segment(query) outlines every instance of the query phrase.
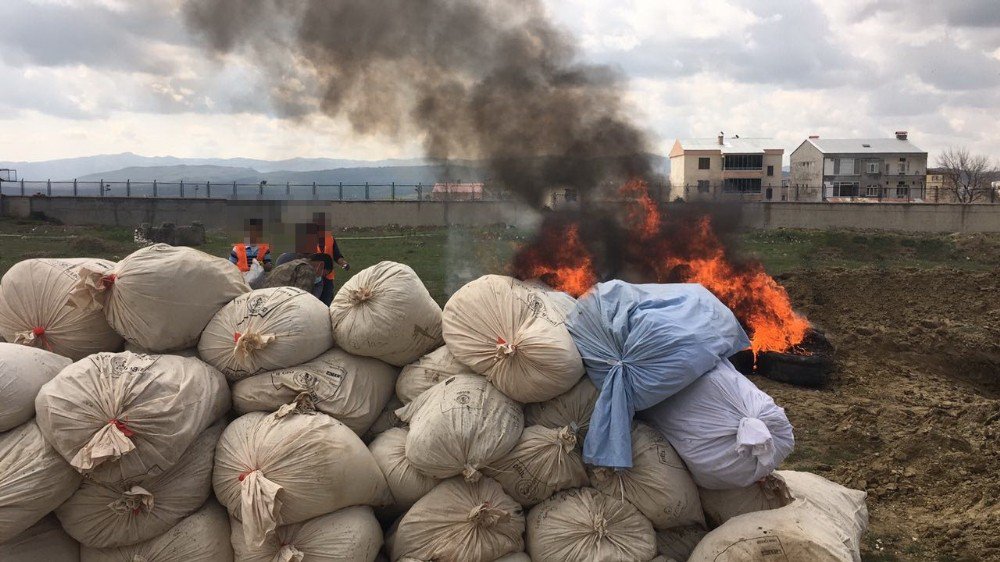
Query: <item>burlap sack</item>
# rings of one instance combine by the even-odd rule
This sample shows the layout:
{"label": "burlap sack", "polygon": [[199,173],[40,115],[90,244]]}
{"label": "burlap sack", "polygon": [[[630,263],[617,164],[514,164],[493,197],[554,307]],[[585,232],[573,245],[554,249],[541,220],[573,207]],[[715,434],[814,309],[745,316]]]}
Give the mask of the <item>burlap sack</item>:
{"label": "burlap sack", "polygon": [[680,526],[705,524],[697,487],[682,461],[674,449],[659,432],[644,423],[635,423],[631,434],[632,448],[632,467],[628,469],[614,469],[603,467],[590,467],[588,471],[593,488],[612,497],[629,501],[658,529],[666,529]]}
{"label": "burlap sack", "polygon": [[575,426],[578,428],[578,441],[582,444],[599,392],[588,377],[584,377],[567,392],[548,401],[528,404],[524,408],[526,425],[539,425],[551,428],[559,428]]}
{"label": "burlap sack", "polygon": [[236,381],[264,372],[288,367],[310,361],[332,347],[333,342],[328,313],[323,303],[310,294],[291,286],[256,290],[238,297],[221,309],[206,327],[198,344],[199,356],[223,372],[230,381]]}
{"label": "burlap sack", "polygon": [[527,517],[527,551],[533,560],[589,560],[611,562],[649,561],[657,555],[654,532],[651,523],[630,503],[610,497],[591,488],[582,488],[561,492],[533,508]]}
{"label": "burlap sack", "polygon": [[524,429],[520,439],[513,449],[502,458],[483,469],[483,473],[500,483],[506,493],[525,507],[530,507],[548,498],[558,491],[587,485],[588,479],[574,427],[552,429],[541,426],[529,426]]}
{"label": "burlap sack", "polygon": [[515,400],[526,403],[549,400],[571,389],[584,373],[584,367],[579,353],[564,323],[565,315],[561,307],[553,303],[552,298],[535,286],[508,277],[488,275],[467,284],[454,294],[445,306],[443,317],[443,335],[449,349],[459,361],[469,366],[476,372],[484,375],[503,392]]}
{"label": "burlap sack", "polygon": [[79,281],[79,271],[82,266],[96,272],[108,272],[115,266],[113,262],[95,259],[30,259],[15,264],[3,277],[0,287],[0,333],[6,341],[45,349],[76,361],[93,353],[120,350],[123,340],[109,325],[102,310],[83,310],[69,306],[67,300],[70,293]]}
{"label": "burlap sack", "polygon": [[203,432],[187,449],[173,468],[139,485],[129,483],[106,485],[86,480],[78,491],[55,511],[66,531],[78,541],[86,546],[98,548],[114,547],[137,543],[160,535],[202,506],[212,492],[212,474],[215,448],[223,430],[223,423],[217,423]]}
{"label": "burlap sack", "polygon": [[30,421],[0,435],[0,544],[10,540],[30,527],[72,495],[79,485],[81,478],[44,439],[35,421]]}
{"label": "burlap sack", "polygon": [[748,487],[725,490],[716,490],[704,488],[699,489],[702,507],[708,524],[711,528],[718,527],[733,517],[751,512],[775,509],[788,505],[792,500],[792,496],[784,479],[776,471]]}
{"label": "burlap sack", "polygon": [[[181,350],[174,350],[165,354],[174,355],[182,357],[188,357],[199,358],[197,346]],[[130,342],[126,342],[123,350],[138,354],[144,354],[149,355],[154,353]]]}
{"label": "burlap sack", "polygon": [[868,528],[868,512],[866,504],[867,492],[848,488],[815,474],[805,472],[784,470],[776,472],[785,481],[793,499],[806,501],[810,506],[834,519],[851,539],[850,546],[854,552],[860,551],[860,538]]}
{"label": "burlap sack", "polygon": [[419,358],[416,362],[403,367],[396,382],[396,394],[404,405],[409,403],[422,393],[443,380],[455,375],[468,375],[475,374],[471,369],[457,361],[447,348],[443,346]]}
{"label": "burlap sack", "polygon": [[656,542],[659,553],[669,561],[684,562],[688,560],[693,550],[708,532],[703,526],[693,525],[656,531]]}
{"label": "burlap sack", "polygon": [[388,508],[389,516],[398,515],[404,512],[437,485],[438,479],[423,474],[411,466],[405,455],[405,449],[408,430],[403,428],[392,428],[377,436],[369,445],[369,449],[387,482],[394,503]]}
{"label": "burlap sack", "polygon": [[126,482],[140,484],[172,468],[190,444],[209,426],[222,416],[230,407],[229,389],[221,373],[198,359],[166,355],[141,355],[124,352],[119,354],[99,353],[71,365],[41,389],[36,400],[37,422],[46,439],[74,468],[100,483],[113,484]]}
{"label": "burlap sack", "polygon": [[286,406],[271,414],[256,412],[244,415],[231,423],[224,432],[217,448],[213,480],[216,497],[242,525],[248,548],[262,546],[279,526],[301,522],[352,505],[380,505],[389,501],[387,485],[375,460],[359,438],[342,423],[323,413],[298,413]]}
{"label": "burlap sack", "polygon": [[374,357],[396,366],[407,365],[442,344],[441,331],[441,310],[413,270],[408,266],[393,262],[383,261],[356,274],[343,285],[332,302],[330,310],[335,340],[338,346],[355,355]]}
{"label": "burlap sack", "polygon": [[0,433],[9,430],[30,420],[35,414],[35,399],[41,387],[72,362],[67,358],[47,351],[9,343],[0,343]]}
{"label": "burlap sack", "polygon": [[55,516],[50,515],[43,518],[37,523],[8,541],[0,544],[0,560],[7,562],[80,562],[80,545],[67,534],[63,530]]}
{"label": "burlap sack", "polygon": [[454,376],[440,383],[397,412],[402,420],[411,425],[406,445],[406,456],[414,468],[428,475],[443,479],[460,474],[472,482],[480,477],[480,470],[503,457],[515,446],[523,430],[523,413],[521,407],[480,376]]}
{"label": "burlap sack", "polygon": [[164,244],[155,244],[130,254],[108,271],[85,266],[79,269],[80,280],[69,295],[69,304],[85,311],[103,309],[110,326],[128,341],[154,352],[163,352],[196,346],[202,332],[216,313],[234,298],[250,290],[239,270],[226,259],[211,256],[203,252],[185,247],[174,247]]}
{"label": "burlap sack", "polygon": [[230,542],[230,524],[225,510],[213,499],[209,499],[203,507],[158,537],[134,545],[104,549],[97,549],[84,546],[81,550],[81,562],[234,562],[233,547]]}
{"label": "burlap sack", "polygon": [[495,560],[494,562],[532,562],[530,557],[524,552],[519,552],[506,555]]}
{"label": "burlap sack", "polygon": [[253,411],[271,412],[305,394],[315,409],[338,419],[359,435],[364,434],[380,414],[392,395],[398,369],[376,359],[351,355],[341,349],[333,349],[308,362],[292,367],[263,373],[241,380],[232,388],[234,409],[241,415]]}
{"label": "burlap sack", "polygon": [[373,439],[382,433],[396,427],[409,427],[399,417],[395,412],[404,406],[394,394],[386,404],[382,411],[366,432],[362,434],[362,440],[367,444],[371,443]]}
{"label": "burlap sack", "polygon": [[524,547],[523,537],[525,522],[521,507],[503,492],[499,484],[485,477],[474,483],[468,483],[459,478],[453,478],[442,482],[413,506],[399,522],[388,548],[393,561],[404,557],[445,562],[468,562],[491,561],[508,554],[522,551]]}
{"label": "burlap sack", "polygon": [[698,544],[689,558],[689,562],[770,562],[776,560],[785,560],[797,562],[860,562],[861,558],[857,546],[861,537],[851,523],[831,516],[818,509],[807,500],[796,500],[785,507],[736,516],[706,535]]}
{"label": "burlap sack", "polygon": [[237,560],[241,562],[290,562],[333,561],[370,562],[376,559],[382,544],[382,530],[370,507],[356,505],[300,523],[279,527],[262,547],[248,547],[243,532],[243,526],[237,521],[231,521],[232,533],[231,539]]}

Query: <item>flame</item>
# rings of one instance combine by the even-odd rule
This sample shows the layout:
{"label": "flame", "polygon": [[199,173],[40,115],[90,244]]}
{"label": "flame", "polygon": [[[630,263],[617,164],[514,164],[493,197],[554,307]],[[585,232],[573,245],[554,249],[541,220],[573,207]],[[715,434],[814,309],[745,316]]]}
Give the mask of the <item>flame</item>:
{"label": "flame", "polygon": [[[666,221],[642,180],[631,180],[622,186],[619,192],[625,203],[626,247],[617,249],[623,253],[625,262],[655,282],[689,282],[702,284],[731,309],[751,334],[751,348],[755,355],[764,351],[787,351],[802,342],[810,325],[806,319],[795,312],[785,289],[766,273],[759,262],[735,264],[728,259],[725,246],[714,230],[710,217],[703,216],[693,220]],[[515,259],[515,274],[522,278],[538,277],[553,287],[578,297],[598,281],[593,266],[593,258],[580,238],[577,223],[546,228],[536,241],[522,249]]]}
{"label": "flame", "polygon": [[578,225],[571,224],[543,232],[540,239],[533,244],[524,248],[515,258],[514,267],[517,272],[517,276],[523,279],[539,278],[550,286],[576,297],[580,296],[597,283],[592,257],[580,239]]}

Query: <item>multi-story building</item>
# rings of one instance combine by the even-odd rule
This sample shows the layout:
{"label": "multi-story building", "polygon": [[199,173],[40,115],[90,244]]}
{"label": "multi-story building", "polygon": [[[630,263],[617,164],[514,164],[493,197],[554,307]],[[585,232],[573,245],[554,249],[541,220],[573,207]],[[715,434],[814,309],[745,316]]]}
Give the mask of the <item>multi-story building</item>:
{"label": "multi-story building", "polygon": [[926,201],[927,153],[909,142],[906,131],[899,131],[891,139],[823,139],[812,135],[791,153],[791,177],[787,191],[782,193],[782,200],[822,201]]}
{"label": "multi-story building", "polygon": [[781,187],[783,150],[770,139],[754,139],[735,136],[727,138],[721,133],[714,139],[676,139],[669,156],[670,167],[671,199],[682,198],[689,200],[729,199],[746,200],[769,200],[775,197]]}

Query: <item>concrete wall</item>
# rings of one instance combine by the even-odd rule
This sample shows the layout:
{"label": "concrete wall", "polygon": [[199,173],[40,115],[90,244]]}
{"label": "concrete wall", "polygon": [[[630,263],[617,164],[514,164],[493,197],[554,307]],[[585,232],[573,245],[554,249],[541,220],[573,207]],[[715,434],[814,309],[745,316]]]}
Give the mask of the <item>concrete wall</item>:
{"label": "concrete wall", "polygon": [[[526,227],[537,223],[540,214],[524,206],[511,202],[291,202],[269,201],[263,202],[178,199],[54,198],[4,197],[0,200],[0,210],[4,216],[23,217],[39,212],[68,224],[90,224],[134,227],[143,222],[172,222],[183,225],[197,220],[209,227],[240,230],[244,218],[259,217],[269,222],[295,223],[308,220],[313,212],[326,212],[332,225],[338,227],[409,226],[485,225],[503,223]],[[1000,232],[1000,205],[969,205],[913,203],[744,203],[733,206],[743,227],[759,229],[782,228],[843,228],[895,230],[921,232]]]}

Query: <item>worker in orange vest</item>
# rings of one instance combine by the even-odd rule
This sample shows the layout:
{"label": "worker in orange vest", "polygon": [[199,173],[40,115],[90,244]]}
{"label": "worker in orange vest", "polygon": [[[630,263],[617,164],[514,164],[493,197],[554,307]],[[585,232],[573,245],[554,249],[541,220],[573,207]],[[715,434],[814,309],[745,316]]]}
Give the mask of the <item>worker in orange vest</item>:
{"label": "worker in orange vest", "polygon": [[[324,213],[314,213],[312,221],[315,229],[316,243],[316,252],[330,256],[333,262],[346,271],[351,267],[342,254],[333,234],[327,230],[326,217]],[[332,267],[325,276],[323,291],[321,299],[325,304],[331,302],[333,297],[333,281],[335,277],[335,271]]]}
{"label": "worker in orange vest", "polygon": [[262,242],[263,232],[263,221],[259,219],[248,219],[245,223],[245,237],[243,242],[234,245],[229,258],[238,268],[243,273],[250,271],[253,259],[258,261],[266,272],[272,269],[272,262],[269,244]]}

